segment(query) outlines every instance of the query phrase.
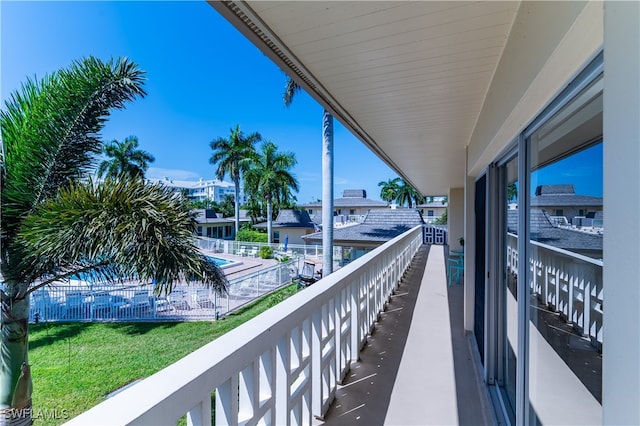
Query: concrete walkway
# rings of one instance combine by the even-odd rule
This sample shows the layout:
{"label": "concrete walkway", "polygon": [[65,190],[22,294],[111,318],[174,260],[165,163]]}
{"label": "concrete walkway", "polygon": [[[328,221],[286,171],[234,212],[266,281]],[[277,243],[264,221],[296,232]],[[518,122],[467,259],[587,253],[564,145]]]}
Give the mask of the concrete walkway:
{"label": "concrete walkway", "polygon": [[470,337],[465,334],[462,326],[463,304],[463,286],[447,287],[443,249],[441,246],[424,246],[415,257],[412,266],[381,317],[361,354],[361,359],[353,364],[344,384],[338,387],[335,400],[324,420],[326,425],[489,425],[494,423],[488,399],[474,360],[476,356],[471,349]]}

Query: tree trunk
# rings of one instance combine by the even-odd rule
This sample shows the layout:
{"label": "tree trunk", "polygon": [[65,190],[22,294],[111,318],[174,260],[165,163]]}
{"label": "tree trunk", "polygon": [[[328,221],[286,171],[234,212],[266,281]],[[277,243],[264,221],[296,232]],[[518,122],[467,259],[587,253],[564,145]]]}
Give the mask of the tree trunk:
{"label": "tree trunk", "polygon": [[32,423],[31,403],[32,387],[31,376],[28,361],[28,334],[29,296],[16,300],[9,297],[3,291],[2,296],[0,359],[1,366],[0,375],[0,425],[28,425]]}
{"label": "tree trunk", "polygon": [[235,177],[234,179],[235,191],[235,231],[234,240],[237,236],[237,234],[239,230],[239,225],[240,195],[240,181],[239,177]]}
{"label": "tree trunk", "polygon": [[333,214],[334,206],[334,198],[333,183],[334,179],[333,156],[333,117],[328,111],[324,110],[323,115],[322,138],[322,230],[323,252],[323,270],[322,277],[327,276],[333,272],[333,226],[334,218]]}
{"label": "tree trunk", "polygon": [[267,206],[267,228],[268,240],[268,244],[272,244],[272,201],[270,196],[266,196]]}

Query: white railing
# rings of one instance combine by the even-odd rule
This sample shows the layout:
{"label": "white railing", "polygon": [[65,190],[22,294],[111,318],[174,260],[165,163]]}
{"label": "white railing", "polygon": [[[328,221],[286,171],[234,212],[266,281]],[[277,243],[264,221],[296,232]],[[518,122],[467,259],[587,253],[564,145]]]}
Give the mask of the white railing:
{"label": "white railing", "polygon": [[[222,253],[241,256],[259,257],[261,247],[270,247],[274,254],[291,258],[302,257],[300,258],[322,259],[323,248],[322,245],[287,244],[286,251],[283,243],[272,243],[252,242],[229,240],[224,240],[205,237],[198,237],[196,245],[203,250],[215,253]],[[334,263],[339,262],[342,258],[342,246],[333,246],[333,255]]]}
{"label": "white railing", "polygon": [[392,291],[396,287],[422,243],[421,227],[416,227],[364,256],[145,380],[127,389],[70,421],[68,425],[105,424],[144,424],[148,425],[175,424],[186,413],[188,424],[211,425],[211,399],[215,397],[215,424],[269,424],[274,425],[311,424],[314,416],[323,416],[334,397],[337,385],[345,376],[352,360],[357,359],[359,352]]}
{"label": "white railing", "polygon": [[152,284],[141,284],[137,282],[123,283],[95,283],[76,281],[69,283],[62,283],[37,290],[31,294],[30,321],[34,323],[41,322],[118,321],[149,321],[153,320],[168,321],[201,320],[214,320],[262,296],[290,283],[297,275],[299,269],[298,260],[294,259],[254,273],[229,281],[227,294],[218,294],[211,289],[198,284],[179,284],[167,295],[156,295]]}
{"label": "white railing", "polygon": [[223,240],[205,237],[198,237],[197,241],[197,245],[200,249],[215,252],[236,255],[242,255],[246,256],[250,250],[255,248],[257,252],[255,256],[259,256],[260,249],[263,247],[270,247],[274,253],[280,252],[283,254],[289,253],[292,257],[302,256],[300,257],[322,258],[322,245],[311,245],[289,244],[285,253],[283,243],[273,243],[253,242],[229,240]]}
{"label": "white railing", "polygon": [[[572,323],[579,332],[589,337],[594,345],[602,344],[603,304],[603,261],[595,259],[531,240],[532,248],[529,263],[531,279],[529,283],[532,293],[537,296],[540,301],[561,314],[566,321]],[[517,235],[507,233],[507,266],[510,273],[517,275],[518,266]]]}

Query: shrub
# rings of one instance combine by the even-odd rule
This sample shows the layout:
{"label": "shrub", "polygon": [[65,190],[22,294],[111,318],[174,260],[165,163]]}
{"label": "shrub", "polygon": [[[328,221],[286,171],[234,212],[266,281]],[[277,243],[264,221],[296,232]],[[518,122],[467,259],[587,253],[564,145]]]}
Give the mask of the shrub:
{"label": "shrub", "polygon": [[264,259],[269,259],[273,257],[273,250],[272,248],[267,246],[264,246],[260,248],[260,252],[259,253],[261,258]]}
{"label": "shrub", "polygon": [[267,242],[268,238],[267,233],[257,231],[252,229],[246,229],[242,228],[244,229],[240,229],[236,235],[236,241],[255,242]]}

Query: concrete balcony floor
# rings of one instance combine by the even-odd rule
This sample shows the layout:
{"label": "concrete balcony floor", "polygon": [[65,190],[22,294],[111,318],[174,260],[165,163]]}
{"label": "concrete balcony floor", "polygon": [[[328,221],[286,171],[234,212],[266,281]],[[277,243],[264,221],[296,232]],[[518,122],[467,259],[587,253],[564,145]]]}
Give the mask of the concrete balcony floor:
{"label": "concrete balcony floor", "polygon": [[323,421],[318,420],[316,424],[333,425],[453,425],[490,425],[495,423],[486,391],[481,377],[476,353],[471,344],[471,335],[465,333],[463,327],[463,285],[447,287],[443,246],[423,246],[415,257],[410,269],[385,310],[360,355],[360,361],[353,363],[343,384],[338,386],[335,399]]}

